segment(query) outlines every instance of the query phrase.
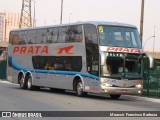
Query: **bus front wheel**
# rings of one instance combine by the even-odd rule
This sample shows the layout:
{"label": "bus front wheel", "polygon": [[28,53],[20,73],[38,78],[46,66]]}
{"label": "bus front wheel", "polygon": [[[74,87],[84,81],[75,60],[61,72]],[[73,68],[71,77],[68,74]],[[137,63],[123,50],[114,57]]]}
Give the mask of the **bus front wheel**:
{"label": "bus front wheel", "polygon": [[27,89],[32,90],[32,79],[30,75],[28,76],[27,77]]}
{"label": "bus front wheel", "polygon": [[41,87],[35,86],[33,86],[32,83],[32,78],[29,74],[29,76],[27,76],[27,89],[30,90],[39,90],[40,88]]}
{"label": "bus front wheel", "polygon": [[76,87],[76,94],[80,97],[88,95],[87,94],[87,93],[83,91],[83,85],[81,81],[78,81]]}

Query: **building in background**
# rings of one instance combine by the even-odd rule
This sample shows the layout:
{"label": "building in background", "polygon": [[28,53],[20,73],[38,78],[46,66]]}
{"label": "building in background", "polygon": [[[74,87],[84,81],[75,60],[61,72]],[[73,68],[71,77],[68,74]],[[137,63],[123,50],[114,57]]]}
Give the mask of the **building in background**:
{"label": "building in background", "polygon": [[0,47],[6,47],[7,43],[9,39],[9,33],[11,29],[14,29],[19,28],[20,13],[16,13],[12,12],[13,13],[9,12],[0,12]]}

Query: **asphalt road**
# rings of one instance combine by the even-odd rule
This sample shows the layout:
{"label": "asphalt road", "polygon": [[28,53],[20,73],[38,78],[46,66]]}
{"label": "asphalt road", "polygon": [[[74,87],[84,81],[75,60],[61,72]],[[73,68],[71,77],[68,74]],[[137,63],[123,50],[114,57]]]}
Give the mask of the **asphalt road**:
{"label": "asphalt road", "polygon": [[[109,96],[103,96],[91,95],[91,94],[86,97],[77,97],[75,93],[73,92],[68,91],[64,92],[53,92],[48,89],[42,89],[38,91],[34,91],[24,90],[19,88],[19,85],[0,81],[0,111],[160,111],[160,103],[153,102],[142,100],[129,96],[121,96],[120,99],[116,100],[112,100]],[[76,117],[76,119],[73,117],[66,117],[68,118],[60,117],[55,117],[51,118],[40,118],[42,119],[63,120],[61,119],[74,120],[82,120],[80,119],[87,120],[106,120],[110,119],[113,120],[117,120],[117,117]],[[159,118],[157,117],[129,117],[129,119],[134,120],[142,119],[147,120],[159,120]],[[21,118],[2,118],[8,120],[10,119],[13,120],[18,120],[23,119]],[[128,120],[127,116],[124,118],[120,117],[119,120]],[[40,119],[38,118],[33,118],[38,120]],[[22,118],[24,119],[28,119],[29,118]],[[0,120],[2,119],[1,117]]]}

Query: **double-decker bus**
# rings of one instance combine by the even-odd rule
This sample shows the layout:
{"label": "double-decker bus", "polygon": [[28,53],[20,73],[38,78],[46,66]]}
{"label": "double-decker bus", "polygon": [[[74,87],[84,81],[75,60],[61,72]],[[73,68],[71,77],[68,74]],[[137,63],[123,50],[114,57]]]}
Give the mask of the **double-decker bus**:
{"label": "double-decker bus", "polygon": [[[144,55],[142,50],[141,43],[138,32],[136,27],[132,25],[122,23],[108,22],[102,22],[92,21],[90,22],[81,22],[51,26],[40,27],[12,30],[10,33],[8,49],[8,81],[15,83],[20,84],[20,88],[25,89],[38,89],[42,87],[46,87],[52,89],[67,90],[71,90],[75,91],[78,96],[83,96],[88,93],[105,94],[111,96],[111,98],[117,99],[123,94],[133,94],[137,95],[142,93],[143,83],[143,57]],[[148,58],[152,61],[151,57]]]}

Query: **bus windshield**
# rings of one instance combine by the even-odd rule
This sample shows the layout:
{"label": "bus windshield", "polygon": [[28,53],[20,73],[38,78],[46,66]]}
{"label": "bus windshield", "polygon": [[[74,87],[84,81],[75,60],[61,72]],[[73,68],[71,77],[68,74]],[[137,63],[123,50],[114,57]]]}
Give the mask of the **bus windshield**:
{"label": "bus windshield", "polygon": [[141,73],[141,64],[142,58],[138,55],[128,55],[125,57],[121,55],[119,57],[115,57],[113,54],[115,53],[109,53],[113,55],[114,56],[108,56],[106,60],[106,65],[102,65],[101,74],[104,77],[119,79],[132,79],[130,80],[136,79],[140,79],[142,78]]}
{"label": "bus windshield", "polygon": [[109,46],[122,47],[137,48],[141,48],[141,44],[138,32],[136,28],[128,27],[112,26],[101,26],[103,25],[99,26],[98,27],[100,41],[100,45],[103,46]]}

